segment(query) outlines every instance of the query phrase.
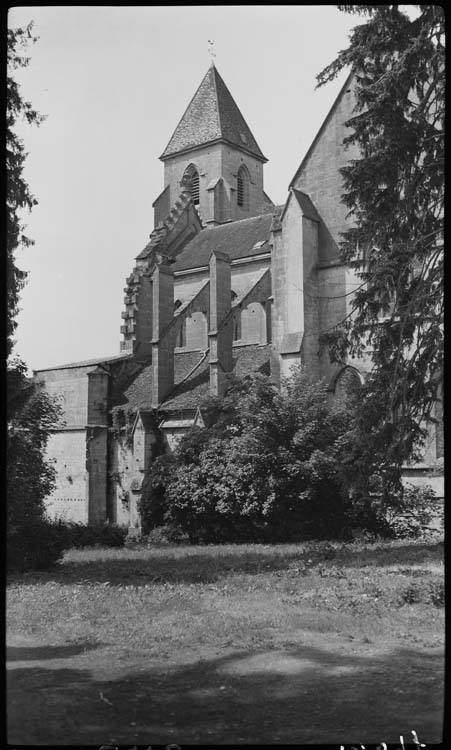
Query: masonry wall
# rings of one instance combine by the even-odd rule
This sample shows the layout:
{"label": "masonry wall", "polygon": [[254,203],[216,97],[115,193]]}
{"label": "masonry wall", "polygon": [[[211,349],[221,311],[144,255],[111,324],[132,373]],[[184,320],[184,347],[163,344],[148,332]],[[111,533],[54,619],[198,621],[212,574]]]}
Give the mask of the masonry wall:
{"label": "masonry wall", "polygon": [[85,426],[87,422],[88,384],[87,374],[96,367],[94,366],[76,366],[78,367],[51,370],[37,371],[36,374],[40,381],[44,383],[46,391],[51,395],[57,397],[63,410],[62,418],[66,424],[66,427],[75,426]]}
{"label": "masonry wall", "polygon": [[78,522],[87,522],[88,518],[87,498],[88,494],[88,477],[86,469],[86,428],[88,413],[88,372],[94,369],[94,365],[41,371],[36,374],[49,394],[57,398],[63,410],[62,419],[65,424],[63,428],[51,434],[47,447],[46,456],[55,461],[56,483],[55,489],[45,502],[45,506],[50,516]]}
{"label": "masonry wall", "polygon": [[136,424],[131,444],[124,439],[119,440],[111,435],[110,439],[109,462],[109,516],[111,521],[120,525],[126,525],[136,529],[140,527],[140,521],[138,511],[138,506],[146,471],[150,468],[152,461],[152,453],[156,438],[151,428],[146,430],[140,416]]}
{"label": "masonry wall", "polygon": [[204,271],[180,275],[174,274],[174,302],[178,299],[183,303],[190,299],[199,292],[203,284],[209,277],[208,268]]}
{"label": "masonry wall", "polygon": [[274,361],[272,365],[272,373],[275,378],[290,376],[291,366],[300,361],[300,350],[304,325],[304,296],[303,292],[304,278],[302,213],[296,200],[291,196],[288,202],[283,219],[282,230],[273,235],[273,263],[272,267],[273,277],[274,312],[273,321]]}
{"label": "masonry wall", "polygon": [[[242,315],[240,344],[247,343],[266,343],[267,338],[266,327],[267,310],[270,305],[266,298],[257,301],[252,300],[251,308],[246,303],[240,313]],[[252,289],[264,272],[270,265],[270,258],[269,258],[231,266],[231,286],[237,297],[241,297]],[[209,306],[207,303],[203,312],[196,312],[187,316],[184,350],[206,349],[208,345],[207,329],[208,325]],[[205,280],[209,278],[208,271],[176,277],[175,283],[174,298],[184,302],[193,297],[200,289]]]}
{"label": "masonry wall", "polygon": [[[232,188],[230,195],[230,199],[231,213],[230,217],[232,221],[248,218],[263,213],[265,209],[266,200],[263,192],[263,163],[250,155],[248,155],[223,144],[221,146],[222,170],[222,175],[225,179],[227,184]],[[249,209],[238,206],[237,199],[237,180],[238,170],[243,164],[246,168],[250,176],[249,191]]]}
{"label": "masonry wall", "polygon": [[248,291],[256,283],[262,272],[270,267],[271,263],[270,258],[244,263],[231,264],[231,289],[240,297]]}
{"label": "masonry wall", "polygon": [[293,186],[307,193],[315,206],[322,220],[319,229],[319,262],[329,261],[338,257],[338,243],[340,239],[340,233],[348,228],[346,217],[348,210],[341,202],[341,196],[343,192],[343,182],[339,169],[347,164],[358,152],[354,149],[345,150],[342,144],[344,138],[351,131],[343,125],[352,115],[355,98],[349,85],[335,104],[304,163],[300,172],[293,181]]}
{"label": "masonry wall", "polygon": [[86,436],[84,427],[76,430],[52,433],[48,441],[46,455],[50,460],[55,461],[56,471],[56,488],[46,500],[45,505],[48,515],[53,518],[59,518],[69,521],[87,523],[88,519],[86,498],[87,494],[86,453]]}
{"label": "masonry wall", "polygon": [[[188,153],[172,156],[165,161],[164,180],[165,188],[169,186],[170,198],[170,206],[176,200],[180,192],[180,182],[188,166],[194,164],[199,174],[199,181],[200,203],[198,207],[203,223],[213,219],[213,196],[209,194],[208,188],[216,180],[221,177],[225,180],[224,187],[225,210],[221,212],[221,221],[232,221],[257,215],[269,209],[268,201],[263,192],[263,166],[262,162],[245,153],[221,143],[217,143],[210,146],[201,147]],[[237,177],[238,169],[244,163],[250,175],[249,196],[249,209],[243,209],[237,205]]]}
{"label": "masonry wall", "polygon": [[302,221],[303,272],[303,292],[302,297],[304,309],[304,334],[301,349],[301,361],[315,379],[320,379],[319,346],[320,323],[319,318],[317,265],[318,253],[318,222],[303,216]]}
{"label": "masonry wall", "polygon": [[[263,271],[270,267],[271,261],[269,257],[261,260],[257,260],[241,263],[231,263],[231,286],[236,295],[240,297],[250,289],[256,282]],[[194,273],[175,275],[174,282],[174,302],[178,299],[182,302],[186,301],[196,294],[202,286],[205,280],[209,278],[208,270]]]}

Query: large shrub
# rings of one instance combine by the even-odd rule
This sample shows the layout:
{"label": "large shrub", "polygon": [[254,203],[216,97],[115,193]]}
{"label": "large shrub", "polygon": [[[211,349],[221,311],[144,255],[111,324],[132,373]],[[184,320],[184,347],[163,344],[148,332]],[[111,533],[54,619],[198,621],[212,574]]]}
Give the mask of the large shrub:
{"label": "large shrub", "polygon": [[66,524],[67,534],[68,546],[79,549],[86,547],[92,547],[96,546],[103,547],[123,547],[128,533],[128,527],[107,523],[100,523],[87,525],[80,523],[70,522]]}
{"label": "large shrub", "polygon": [[383,509],[386,519],[390,535],[399,538],[418,538],[429,525],[433,517],[437,502],[437,498],[431,486],[416,487],[408,483],[400,493],[393,496],[390,501]]}
{"label": "large shrub", "polygon": [[302,538],[342,536],[348,523],[349,501],[343,468],[348,439],[353,423],[353,411],[348,402],[331,403],[325,384],[311,382],[303,370],[297,369],[279,392],[266,377],[258,376],[235,382],[222,402],[207,405],[214,424],[207,428],[194,430],[182,439],[172,459],[165,457],[156,461],[148,478],[148,493],[141,503],[141,512],[148,528],[166,523],[173,524],[187,532],[192,542],[214,543],[230,541],[285,541]]}
{"label": "large shrub", "polygon": [[66,525],[59,521],[51,521],[44,518],[32,518],[8,530],[7,549],[7,563],[9,572],[24,572],[30,570],[45,570],[57,562],[62,558],[64,551],[70,547],[70,541]]}

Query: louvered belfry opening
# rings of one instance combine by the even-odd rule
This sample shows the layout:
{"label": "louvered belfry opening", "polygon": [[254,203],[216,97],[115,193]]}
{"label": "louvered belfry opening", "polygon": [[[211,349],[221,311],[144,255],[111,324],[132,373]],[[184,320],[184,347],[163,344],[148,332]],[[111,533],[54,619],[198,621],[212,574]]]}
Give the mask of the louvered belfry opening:
{"label": "louvered belfry opening", "polygon": [[245,209],[249,209],[249,176],[247,171],[245,167],[241,166],[238,172],[237,179],[237,202],[238,206]]}
{"label": "louvered belfry opening", "polygon": [[199,205],[199,173],[194,165],[191,165],[185,170],[184,177],[188,179],[190,188],[191,197],[194,205]]}

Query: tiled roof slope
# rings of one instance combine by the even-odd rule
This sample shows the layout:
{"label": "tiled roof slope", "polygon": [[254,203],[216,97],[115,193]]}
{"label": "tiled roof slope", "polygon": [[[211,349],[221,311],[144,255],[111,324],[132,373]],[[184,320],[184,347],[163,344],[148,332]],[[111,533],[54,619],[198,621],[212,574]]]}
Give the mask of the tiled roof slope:
{"label": "tiled roof slope", "polygon": [[312,219],[319,222],[320,218],[316,209],[309,196],[305,193],[297,189],[292,188],[294,194],[302,210],[304,215],[308,218]]}
{"label": "tiled roof slope", "polygon": [[267,161],[260,149],[243,116],[215,66],[211,65],[175,130],[169,142],[160,158],[163,160],[174,154],[220,140],[224,140],[252,154],[262,161]]}
{"label": "tiled roof slope", "polygon": [[34,371],[35,372],[43,372],[51,370],[55,370],[66,369],[90,366],[105,364],[112,362],[120,361],[130,359],[133,355],[130,353],[120,353],[120,354],[99,358],[99,357],[88,360],[74,362],[47,368],[41,368]]}
{"label": "tiled roof slope", "polygon": [[266,244],[255,249],[256,243],[269,241],[272,214],[262,214],[262,215],[205,229],[198,233],[186,246],[172,267],[175,272],[208,265],[210,255],[212,250],[218,250],[227,254],[231,260],[248,257],[268,252],[270,247]]}
{"label": "tiled roof slope", "polygon": [[[172,412],[196,409],[201,401],[209,395],[209,363],[207,357],[193,374],[174,391],[172,395],[162,405],[162,409]],[[233,358],[233,374],[239,377],[259,372],[269,375],[270,345],[263,346],[252,345],[241,347],[235,347],[232,352]]]}
{"label": "tiled roof slope", "polygon": [[[199,404],[209,394],[209,365],[208,356],[204,358],[202,352],[197,352],[176,353],[174,357],[175,377],[176,387],[172,393],[162,405],[162,409],[173,412],[196,409]],[[269,376],[269,368],[270,346],[249,345],[241,347],[233,347],[233,370],[234,374],[241,377],[252,373],[260,372]],[[144,367],[124,393],[130,407],[144,410],[151,409],[151,394],[152,368],[151,364]],[[199,362],[199,367],[193,371],[186,381],[183,380]]]}

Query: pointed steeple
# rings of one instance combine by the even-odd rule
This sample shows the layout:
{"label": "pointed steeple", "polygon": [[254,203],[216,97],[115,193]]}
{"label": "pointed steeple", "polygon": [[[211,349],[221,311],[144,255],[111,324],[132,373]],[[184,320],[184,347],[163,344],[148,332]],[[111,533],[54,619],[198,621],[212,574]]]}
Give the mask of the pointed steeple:
{"label": "pointed steeple", "polygon": [[226,142],[253,156],[262,162],[267,161],[233,98],[216,68],[213,61],[174,132],[160,159],[164,161],[168,158],[180,153],[186,152],[214,142]]}

